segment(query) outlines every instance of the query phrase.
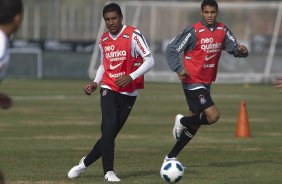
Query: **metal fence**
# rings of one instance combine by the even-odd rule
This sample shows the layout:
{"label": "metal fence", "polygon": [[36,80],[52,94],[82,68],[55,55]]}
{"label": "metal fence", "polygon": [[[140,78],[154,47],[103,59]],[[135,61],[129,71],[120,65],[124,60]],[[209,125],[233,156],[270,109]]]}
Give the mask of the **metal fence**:
{"label": "metal fence", "polygon": [[[88,71],[92,79],[94,75],[97,67],[97,45],[93,44],[105,29],[104,23],[102,17],[102,9],[105,4],[105,0],[51,0],[47,1],[25,0],[25,11],[23,24],[16,36],[16,41],[14,47],[19,48],[34,47],[42,49],[43,52],[42,77],[71,77],[73,72],[73,77],[86,77]],[[234,58],[225,53],[223,54],[220,62],[218,80],[220,82],[257,82],[268,81],[275,76],[282,73],[282,28],[281,24],[282,10],[282,2],[277,1],[228,3],[219,1],[220,14],[218,18],[228,26],[236,35],[241,42],[247,45],[250,51],[250,56],[246,59],[242,60]],[[116,1],[121,5],[124,15],[124,23],[135,26],[145,35],[155,58],[156,64],[153,71],[147,75],[147,79],[155,81],[177,81],[176,75],[170,71],[165,61],[164,54],[164,50],[167,44],[172,38],[178,34],[187,26],[199,20],[200,2],[152,1]],[[55,49],[50,51],[48,44],[52,43]],[[81,46],[83,52],[78,51],[77,45]],[[89,45],[77,44],[82,42],[89,42]],[[82,71],[68,71],[69,68]],[[24,44],[24,41],[29,41]]]}

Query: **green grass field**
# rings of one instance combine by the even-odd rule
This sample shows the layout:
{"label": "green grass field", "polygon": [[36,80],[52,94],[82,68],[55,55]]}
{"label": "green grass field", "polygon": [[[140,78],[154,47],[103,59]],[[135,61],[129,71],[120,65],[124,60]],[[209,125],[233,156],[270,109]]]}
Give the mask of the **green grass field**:
{"label": "green grass field", "polygon": [[[77,163],[92,147],[100,135],[100,117],[99,94],[87,96],[83,94],[83,87],[89,81],[69,80],[39,80],[7,79],[0,86],[1,91],[11,95],[14,100],[14,106],[9,110],[0,110],[0,168],[4,172],[8,184],[91,184],[104,183],[101,161],[94,164],[76,180],[69,180],[66,175],[69,169]],[[184,177],[180,183],[187,184],[272,184],[282,183],[282,94],[278,94],[271,85],[225,85],[215,84],[212,90],[213,98],[221,113],[221,118],[216,124],[202,127],[192,141],[181,153],[178,158],[187,168]],[[171,132],[175,114],[180,113],[187,114],[188,110],[180,84],[156,83],[146,83],[146,89],[142,91],[126,124],[116,140],[116,152],[115,169],[123,184],[158,184],[162,183],[159,172],[163,159],[174,143]],[[240,103],[242,99],[246,100],[252,137],[248,139],[234,138]]]}

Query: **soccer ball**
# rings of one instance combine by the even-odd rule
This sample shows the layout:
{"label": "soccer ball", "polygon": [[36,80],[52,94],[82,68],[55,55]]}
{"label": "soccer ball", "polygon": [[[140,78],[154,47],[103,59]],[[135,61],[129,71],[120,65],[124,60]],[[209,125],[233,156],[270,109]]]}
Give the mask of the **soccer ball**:
{"label": "soccer ball", "polygon": [[175,160],[171,160],[171,161],[164,162],[160,170],[160,174],[163,180],[168,183],[176,183],[180,181],[184,173],[184,168],[180,162]]}

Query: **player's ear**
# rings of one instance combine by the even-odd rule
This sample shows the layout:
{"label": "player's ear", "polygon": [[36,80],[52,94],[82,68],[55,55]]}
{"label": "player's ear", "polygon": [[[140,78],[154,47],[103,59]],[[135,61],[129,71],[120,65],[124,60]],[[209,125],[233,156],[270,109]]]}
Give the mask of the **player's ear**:
{"label": "player's ear", "polygon": [[14,24],[17,28],[21,23],[23,18],[23,14],[18,14],[14,17],[13,22],[14,20]]}

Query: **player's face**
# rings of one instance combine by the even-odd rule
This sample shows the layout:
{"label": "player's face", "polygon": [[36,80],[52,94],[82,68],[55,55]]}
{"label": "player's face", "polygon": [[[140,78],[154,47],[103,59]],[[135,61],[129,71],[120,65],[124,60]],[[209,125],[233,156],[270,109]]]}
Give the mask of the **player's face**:
{"label": "player's face", "polygon": [[122,25],[123,17],[120,17],[118,13],[115,11],[111,12],[108,12],[104,14],[104,18],[106,26],[108,29],[110,33],[115,35],[119,33],[122,28]]}
{"label": "player's face", "polygon": [[201,14],[205,22],[209,25],[211,25],[215,23],[217,15],[218,15],[218,9],[217,11],[216,7],[210,6],[206,5],[208,6],[205,6],[201,12]]}

